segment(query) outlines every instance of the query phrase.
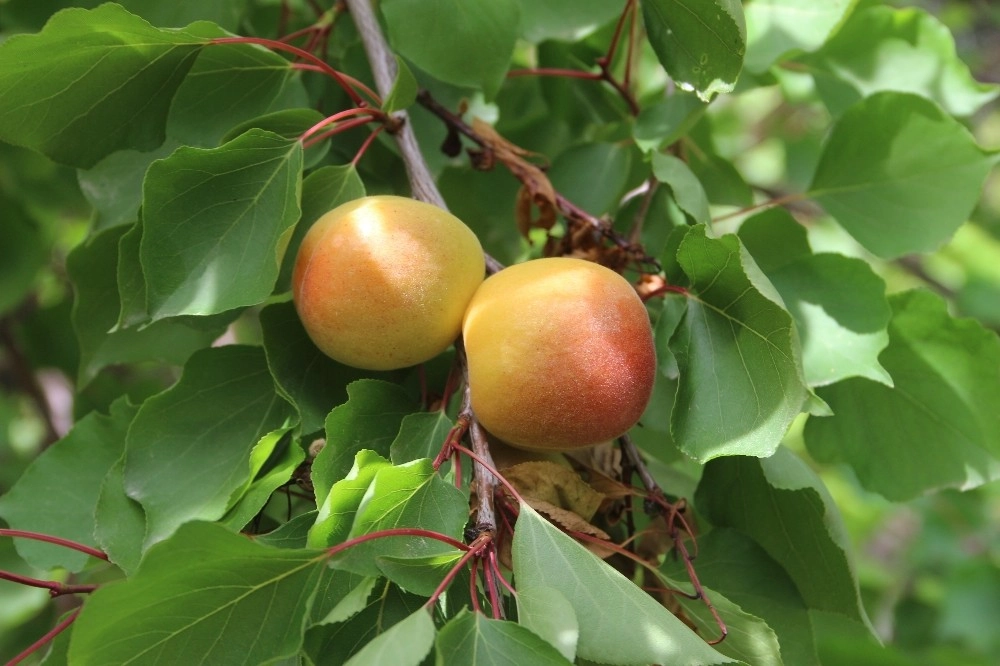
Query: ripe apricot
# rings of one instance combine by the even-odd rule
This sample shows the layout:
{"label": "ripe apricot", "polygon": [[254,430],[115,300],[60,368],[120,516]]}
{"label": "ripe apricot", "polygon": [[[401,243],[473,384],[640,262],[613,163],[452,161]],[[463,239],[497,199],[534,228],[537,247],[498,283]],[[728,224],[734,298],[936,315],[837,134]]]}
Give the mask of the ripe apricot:
{"label": "ripe apricot", "polygon": [[656,370],[655,351],[649,319],[644,305],[628,281],[610,269],[591,262],[570,258],[547,258],[514,265],[486,279],[472,299],[463,322],[463,335],[467,355],[472,407],[478,419],[489,432],[513,446],[536,450],[565,450],[590,446],[622,435],[638,421],[650,398]]}
{"label": "ripe apricot", "polygon": [[293,299],[302,324],[317,347],[336,361],[361,369],[390,370],[422,363],[442,352],[458,337],[465,308],[485,275],[483,250],[474,233],[463,222],[441,208],[409,198],[382,195],[365,197],[344,204],[323,215],[308,231],[298,251],[292,277]]}

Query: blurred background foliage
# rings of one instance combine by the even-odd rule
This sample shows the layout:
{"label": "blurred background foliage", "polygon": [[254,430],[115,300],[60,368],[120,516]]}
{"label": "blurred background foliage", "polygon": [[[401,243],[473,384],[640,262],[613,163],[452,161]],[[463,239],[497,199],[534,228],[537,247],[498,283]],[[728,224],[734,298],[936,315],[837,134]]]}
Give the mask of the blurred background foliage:
{"label": "blurred background foliage", "polygon": [[[819,647],[823,664],[905,664],[974,666],[1000,663],[1000,486],[994,483],[967,492],[947,491],[905,503],[892,503],[861,489],[845,467],[819,469],[844,516],[856,550],[856,564],[869,614],[884,646],[877,645],[852,626],[830,617],[815,617],[821,639]],[[80,355],[69,318],[74,301],[65,266],[66,255],[85,235],[90,223],[90,204],[74,172],[26,149],[0,144],[0,218],[4,234],[0,249],[0,495],[11,486],[34,456],[67,431],[73,420],[94,409],[103,410],[124,391],[136,402],[162,389],[175,379],[162,365],[106,368],[80,395],[73,390]],[[832,118],[813,92],[808,76],[787,70],[772,85],[718,98],[707,112],[719,152],[775,195],[804,190],[819,153],[821,136]],[[884,263],[864,254],[880,271],[892,292],[923,284],[947,297],[956,315],[975,317],[1000,332],[1000,170],[995,169],[986,182],[979,206],[951,242],[933,254]],[[940,19],[954,34],[959,54],[980,82],[1000,83],[1000,4],[989,0],[927,0],[889,3],[899,7],[921,7]],[[7,659],[54,624],[65,606],[49,604],[46,592],[0,581],[0,659]],[[0,0],[0,40],[16,32],[36,30],[60,2]],[[812,247],[859,255],[864,251],[834,224],[827,223],[816,210],[809,227]],[[995,100],[965,120],[981,146],[1000,148],[1000,102]],[[0,540],[0,569],[43,577],[59,577],[59,572],[33,572],[17,557],[9,540]],[[530,137],[511,126],[504,133],[543,152],[547,144],[566,145],[568,137]],[[792,429],[786,442],[808,460],[798,428]],[[859,7],[881,3],[859,0]],[[442,185],[448,195],[447,171]]]}

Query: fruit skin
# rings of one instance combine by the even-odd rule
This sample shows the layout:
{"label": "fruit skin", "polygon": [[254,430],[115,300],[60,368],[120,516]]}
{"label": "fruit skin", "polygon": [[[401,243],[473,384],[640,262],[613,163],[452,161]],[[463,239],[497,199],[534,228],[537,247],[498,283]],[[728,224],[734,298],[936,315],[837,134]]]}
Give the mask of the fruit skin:
{"label": "fruit skin", "polygon": [[637,422],[649,401],[656,372],[655,350],[648,313],[632,286],[616,272],[594,263],[574,258],[547,258],[514,265],[486,279],[471,301],[462,328],[467,357],[472,407],[481,424],[496,437],[516,447],[537,450],[566,450],[590,446],[620,436]]}
{"label": "fruit skin", "polygon": [[411,366],[428,360],[442,352],[458,337],[465,308],[485,276],[484,254],[476,235],[460,220],[441,208],[405,197],[382,195],[361,198],[344,204],[323,215],[306,233],[297,255],[292,277],[293,299],[304,328],[318,348],[337,361],[360,369],[389,370]]}

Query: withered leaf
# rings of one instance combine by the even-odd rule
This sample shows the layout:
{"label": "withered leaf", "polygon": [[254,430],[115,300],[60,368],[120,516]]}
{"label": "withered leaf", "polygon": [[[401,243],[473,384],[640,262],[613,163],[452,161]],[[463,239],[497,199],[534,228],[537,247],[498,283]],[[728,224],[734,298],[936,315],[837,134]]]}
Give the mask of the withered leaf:
{"label": "withered leaf", "polygon": [[570,467],[547,461],[533,461],[518,464],[504,470],[504,476],[533,507],[538,508],[532,501],[540,501],[576,514],[586,523],[593,517],[605,497],[581,479],[577,473]]}

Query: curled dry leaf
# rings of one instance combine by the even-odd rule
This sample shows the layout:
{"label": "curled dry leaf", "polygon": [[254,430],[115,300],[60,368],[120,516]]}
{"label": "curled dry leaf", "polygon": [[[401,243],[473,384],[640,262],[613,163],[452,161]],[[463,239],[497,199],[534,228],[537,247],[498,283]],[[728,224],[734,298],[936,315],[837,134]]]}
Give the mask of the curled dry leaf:
{"label": "curled dry leaf", "polygon": [[[517,197],[515,212],[519,231],[527,238],[531,228],[551,229],[556,221],[557,207],[557,196],[554,188],[542,169],[525,159],[534,154],[511,143],[495,131],[493,127],[475,117],[472,122],[472,129],[481,140],[484,150],[480,152],[480,157],[472,156],[477,163],[485,166],[484,158],[503,163],[522,184]],[[532,209],[537,207],[537,217]]]}
{"label": "curled dry leaf", "polygon": [[603,495],[592,488],[570,467],[547,461],[535,461],[517,464],[504,470],[505,477],[534,508],[541,510],[534,502],[540,501],[573,513],[580,517],[585,523],[592,519],[604,499]]}

